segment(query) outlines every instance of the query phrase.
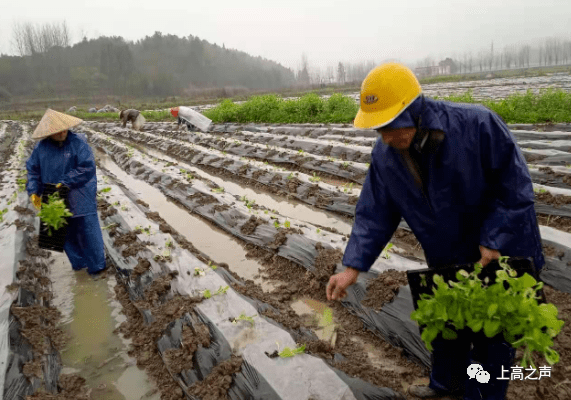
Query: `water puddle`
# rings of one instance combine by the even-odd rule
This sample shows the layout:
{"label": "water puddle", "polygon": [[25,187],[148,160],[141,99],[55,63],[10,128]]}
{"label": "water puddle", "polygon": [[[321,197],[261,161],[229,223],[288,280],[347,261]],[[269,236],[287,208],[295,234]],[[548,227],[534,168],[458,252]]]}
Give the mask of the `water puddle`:
{"label": "water puddle", "polygon": [[51,268],[50,277],[53,281],[54,303],[63,314],[61,327],[70,338],[67,345],[61,352],[61,359],[63,366],[62,373],[76,373],[86,379],[86,385],[92,389],[91,397],[103,400],[133,400],[138,399],[159,400],[160,396],[154,384],[150,382],[145,372],[136,366],[136,360],[127,355],[129,342],[113,332],[125,318],[121,313],[121,305],[115,300],[113,287],[116,283],[113,277],[95,280],[84,270],[76,272],[72,270],[64,253],[53,253],[55,260]]}
{"label": "water puddle", "polygon": [[255,261],[246,258],[246,253],[243,247],[221,230],[212,226],[192,215],[185,209],[180,207],[172,202],[157,189],[143,181],[137,179],[126,173],[105,153],[96,148],[95,153],[101,166],[114,175],[143,201],[148,204],[151,211],[158,212],[163,219],[175,230],[186,238],[198,249],[217,261],[227,263],[234,272],[244,279],[249,279],[262,286],[263,290],[270,291],[275,287],[271,283],[259,278],[259,269],[263,267]]}
{"label": "water puddle", "polygon": [[337,327],[334,321],[333,310],[326,305],[326,304],[310,298],[300,298],[290,305],[293,310],[306,321],[303,322],[316,327],[313,330],[318,337],[320,339],[330,343],[334,348],[337,335],[336,331]]}
{"label": "water puddle", "polygon": [[[307,206],[300,203],[295,204],[280,197],[247,187],[241,185],[210,174],[193,165],[182,162],[170,157],[162,152],[151,148],[147,148],[130,142],[128,143],[144,154],[164,161],[176,163],[181,167],[188,170],[192,169],[194,173],[204,179],[207,179],[215,183],[219,186],[225,188],[225,191],[240,196],[245,196],[249,199],[255,200],[257,204],[277,211],[282,215],[293,218],[313,224],[335,228],[343,234],[351,234],[352,224],[346,222],[333,214],[326,211],[316,211]],[[334,185],[343,186],[342,182],[332,183],[326,182]],[[361,185],[355,185],[356,189]],[[326,181],[324,177],[322,180]]]}

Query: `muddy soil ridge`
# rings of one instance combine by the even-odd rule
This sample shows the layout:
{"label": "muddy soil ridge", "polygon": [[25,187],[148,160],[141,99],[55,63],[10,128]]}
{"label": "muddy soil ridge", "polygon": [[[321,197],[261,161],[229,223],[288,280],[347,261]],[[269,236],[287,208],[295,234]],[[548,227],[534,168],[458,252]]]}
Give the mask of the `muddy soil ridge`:
{"label": "muddy soil ridge", "polygon": [[[159,352],[169,373],[176,379],[184,393],[204,393],[204,387],[214,388],[214,393],[219,393],[217,387],[229,388],[229,377],[238,391],[240,379],[245,383],[266,381],[279,398],[288,398],[286,387],[281,382],[284,376],[291,376],[300,394],[330,393],[329,398],[337,398],[338,394],[347,390],[347,385],[318,358],[302,355],[286,364],[275,362],[268,358],[263,351],[275,346],[276,338],[283,345],[293,347],[297,346],[289,334],[264,320],[255,318],[255,329],[244,323],[234,324],[228,322],[243,313],[247,315],[257,315],[257,310],[230,288],[218,273],[179,246],[172,251],[172,262],[149,260],[152,266],[140,279],[131,280],[129,271],[133,271],[139,261],[132,257],[122,258],[120,247],[109,252],[119,270],[127,272],[125,286],[141,319],[154,330],[152,335],[137,335],[133,342],[138,347],[140,343],[148,355],[152,353],[148,339],[166,331],[162,341],[168,343]],[[127,207],[127,211],[120,210],[115,214],[107,217],[104,223],[119,223],[118,232],[138,226],[148,226],[149,233],[138,233],[148,237],[147,251],[152,252],[169,239],[169,235],[160,232],[157,224],[136,208]],[[128,199],[117,190],[117,186],[109,185],[112,189],[107,194],[109,203],[128,204]],[[193,357],[193,352],[200,351],[206,352],[214,350],[218,357],[228,355],[216,364],[202,364],[201,360],[212,360],[212,357]],[[190,329],[195,335],[204,331],[204,326],[208,327],[210,340],[189,341],[185,330]],[[247,356],[249,367],[246,375],[243,361],[233,356],[237,352]],[[106,244],[111,245],[112,239],[105,231],[104,238]],[[319,373],[321,384],[316,386],[314,373]],[[180,318],[186,318],[186,325],[177,325]],[[238,366],[242,368],[236,378],[230,378],[237,373]],[[383,393],[392,392],[386,388]],[[176,391],[175,398],[181,393]],[[212,342],[218,343],[214,348]],[[310,389],[316,393],[306,392]],[[265,398],[261,395],[255,398]],[[222,351],[226,347],[227,353]]]}

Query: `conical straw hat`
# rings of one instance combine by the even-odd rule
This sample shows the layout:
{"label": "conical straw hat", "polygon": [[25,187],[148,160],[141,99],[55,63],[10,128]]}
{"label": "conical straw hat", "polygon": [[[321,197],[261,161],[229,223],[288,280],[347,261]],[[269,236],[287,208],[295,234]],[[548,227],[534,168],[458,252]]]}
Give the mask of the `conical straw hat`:
{"label": "conical straw hat", "polygon": [[48,108],[34,132],[31,139],[41,139],[76,126],[83,122],[83,120],[72,116],[49,109]]}

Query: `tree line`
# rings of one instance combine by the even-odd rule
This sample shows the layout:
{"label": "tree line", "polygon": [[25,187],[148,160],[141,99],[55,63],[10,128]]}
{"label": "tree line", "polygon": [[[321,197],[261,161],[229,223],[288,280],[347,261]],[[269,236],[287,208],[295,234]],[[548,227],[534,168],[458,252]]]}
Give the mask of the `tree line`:
{"label": "tree line", "polygon": [[101,95],[167,96],[184,94],[197,88],[230,87],[253,89],[277,89],[290,86],[295,82],[295,72],[275,62],[259,57],[255,57],[241,51],[218,46],[194,36],[180,37],[173,35],[164,35],[160,32],[137,41],[127,41],[121,37],[101,37],[89,40],[85,38],[72,46],[68,26],[64,23],[45,25],[26,23],[13,25],[12,42],[18,56],[0,55],[0,99],[15,95],[23,96],[30,95],[49,97],[72,95],[84,96]]}
{"label": "tree line", "polygon": [[[494,48],[493,42],[491,43],[490,48],[481,50],[476,53],[468,51],[460,55],[456,54],[452,55],[453,67],[450,73],[463,73],[480,72],[507,69],[518,69],[523,68],[548,66],[567,65],[571,62],[571,40],[555,37],[549,37],[540,41],[534,46],[529,44],[509,45],[499,50]],[[439,65],[431,55],[417,62],[417,67],[427,67]]]}

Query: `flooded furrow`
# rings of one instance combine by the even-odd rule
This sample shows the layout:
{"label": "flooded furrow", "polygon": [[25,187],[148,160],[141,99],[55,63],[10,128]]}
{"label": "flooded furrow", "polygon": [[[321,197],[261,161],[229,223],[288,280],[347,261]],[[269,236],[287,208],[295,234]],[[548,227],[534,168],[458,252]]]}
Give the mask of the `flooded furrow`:
{"label": "flooded furrow", "polygon": [[100,150],[96,150],[95,154],[100,166],[114,175],[143,201],[148,204],[151,211],[156,212],[175,230],[193,244],[196,248],[217,261],[227,263],[233,272],[237,273],[242,279],[249,279],[261,285],[264,289],[269,290],[273,287],[271,283],[263,280],[259,277],[259,269],[264,268],[255,261],[246,258],[246,251],[236,240],[228,236],[224,231],[208,224],[171,201],[159,190],[146,183],[131,176],[123,171],[107,154]]}
{"label": "flooded furrow", "polygon": [[210,180],[219,186],[224,187],[226,192],[241,196],[245,196],[249,199],[254,200],[258,204],[267,208],[277,210],[279,214],[310,223],[337,229],[341,233],[349,235],[351,232],[352,224],[330,212],[323,210],[315,210],[294,199],[286,200],[277,196],[249,187],[245,187],[240,184],[212,175],[196,166],[175,159],[160,151],[142,146],[128,141],[124,141],[144,154],[164,161],[176,163],[180,166],[186,169],[193,169],[193,173],[204,179]]}
{"label": "flooded furrow", "polygon": [[104,279],[93,279],[85,270],[74,272],[65,254],[52,252],[53,261],[50,271],[54,296],[54,304],[62,313],[61,328],[68,337],[67,346],[61,351],[62,373],[67,374],[75,373],[86,379],[86,384],[91,390],[91,398],[106,400],[160,400],[160,394],[145,372],[136,366],[136,360],[127,354],[130,342],[116,334],[115,330],[125,318],[121,311],[121,305],[116,301],[113,288],[116,283],[112,275]]}

